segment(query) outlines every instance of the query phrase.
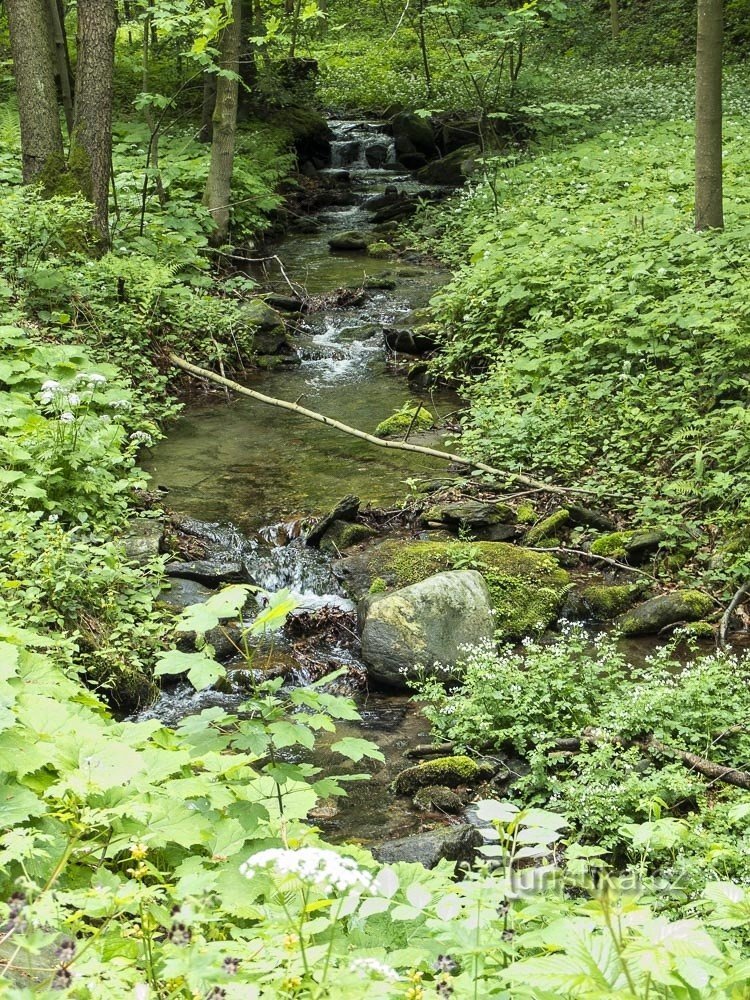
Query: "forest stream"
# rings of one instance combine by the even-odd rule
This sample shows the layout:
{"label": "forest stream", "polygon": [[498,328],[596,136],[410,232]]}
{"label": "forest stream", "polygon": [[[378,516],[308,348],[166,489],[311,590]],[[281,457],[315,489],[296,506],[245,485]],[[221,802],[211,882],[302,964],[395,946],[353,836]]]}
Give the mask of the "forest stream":
{"label": "forest stream", "polygon": [[[347,492],[378,506],[400,501],[408,491],[405,480],[421,473],[446,474],[444,462],[380,449],[292,414],[242,398],[213,397],[212,401],[187,409],[145,464],[156,485],[168,489],[168,504],[178,513],[216,524],[239,553],[250,577],[265,590],[292,589],[305,609],[330,605],[354,609],[330,569],[330,558],[301,544],[275,545],[276,526],[311,513],[324,514]],[[414,193],[422,187],[408,175],[368,165],[367,146],[391,141],[379,123],[333,121],[332,171],[347,170],[355,205],[327,207],[316,214],[317,232],[288,234],[273,250],[281,264],[270,259],[264,286],[282,294],[302,286],[309,296],[363,284],[364,278],[395,278],[395,290],[371,290],[362,306],[324,309],[308,314],[296,342],[302,363],[279,370],[252,373],[247,384],[271,396],[294,401],[370,432],[406,400],[419,397],[387,363],[381,330],[426,303],[448,274],[431,265],[380,260],[359,253],[329,252],[328,239],[343,231],[369,229],[371,216],[361,204],[392,185]],[[377,743],[387,759],[384,764],[368,762],[374,780],[349,784],[347,797],[316,818],[330,839],[380,839],[411,834],[421,821],[408,800],[395,798],[387,789],[394,775],[410,764],[403,751],[428,739],[430,728],[406,696],[374,692],[357,696],[362,724],[339,724],[337,735],[363,735]],[[243,700],[242,694],[197,693],[184,683],[166,691],[141,717],[158,717],[170,725],[215,703],[233,711]],[[452,393],[430,391],[422,399],[437,416],[456,410],[457,400]],[[315,762],[326,771],[342,770],[340,762],[328,758],[324,741],[315,748]],[[332,648],[331,665],[351,663],[351,653]]]}

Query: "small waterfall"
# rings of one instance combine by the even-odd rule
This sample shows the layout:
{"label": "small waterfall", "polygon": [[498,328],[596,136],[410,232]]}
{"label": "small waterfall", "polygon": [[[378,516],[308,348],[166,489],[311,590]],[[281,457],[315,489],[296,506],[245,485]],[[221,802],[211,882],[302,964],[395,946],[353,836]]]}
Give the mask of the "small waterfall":
{"label": "small waterfall", "polygon": [[353,121],[329,121],[333,135],[331,146],[331,167],[335,169],[360,170],[376,170],[386,168],[396,161],[393,137],[388,134],[386,125],[379,122]]}

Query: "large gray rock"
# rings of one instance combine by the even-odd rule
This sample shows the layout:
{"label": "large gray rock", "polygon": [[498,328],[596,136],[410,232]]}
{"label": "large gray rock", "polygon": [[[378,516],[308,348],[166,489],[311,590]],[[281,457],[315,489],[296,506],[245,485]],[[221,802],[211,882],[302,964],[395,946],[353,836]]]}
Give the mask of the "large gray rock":
{"label": "large gray rock", "polygon": [[372,849],[373,857],[381,863],[392,864],[399,862],[421,863],[425,868],[432,869],[442,860],[471,863],[474,859],[478,847],[482,846],[484,840],[479,830],[467,824],[448,826],[424,833],[394,840],[387,841]]}
{"label": "large gray rock", "polygon": [[482,155],[479,147],[471,145],[457,149],[442,158],[429,163],[417,172],[417,178],[421,183],[451,186],[459,186],[476,171],[476,160]]}
{"label": "large gray rock", "polygon": [[416,169],[422,166],[430,159],[439,155],[433,127],[430,121],[414,113],[408,112],[403,112],[393,116],[392,125],[397,160],[409,169]]}
{"label": "large gray rock", "polygon": [[328,240],[328,244],[331,251],[337,251],[360,252],[366,251],[368,244],[368,236],[357,229],[336,234]]}
{"label": "large gray rock", "polygon": [[428,523],[436,523],[452,525],[465,525],[469,528],[486,527],[514,522],[516,518],[514,510],[507,504],[473,500],[458,501],[438,503],[425,511],[422,515],[422,520]]}
{"label": "large gray rock", "polygon": [[129,523],[122,536],[127,559],[143,565],[160,554],[165,524],[163,519],[150,519],[138,518]]}
{"label": "large gray rock", "polygon": [[250,582],[241,560],[237,559],[219,557],[214,559],[199,559],[188,561],[178,561],[166,563],[165,572],[167,576],[192,580],[210,587],[214,587],[224,583],[235,583]]}
{"label": "large gray rock", "polygon": [[371,679],[391,687],[402,689],[422,670],[429,674],[434,672],[436,662],[446,668],[448,677],[461,657],[460,647],[492,639],[494,627],[489,592],[481,575],[475,570],[437,573],[420,582],[388,594],[372,596],[364,601],[360,610],[362,656]]}
{"label": "large gray rock", "polygon": [[288,354],[293,352],[294,348],[289,339],[286,327],[283,319],[277,311],[261,299],[255,299],[243,307],[242,314],[242,322],[253,330],[253,352],[260,355]]}

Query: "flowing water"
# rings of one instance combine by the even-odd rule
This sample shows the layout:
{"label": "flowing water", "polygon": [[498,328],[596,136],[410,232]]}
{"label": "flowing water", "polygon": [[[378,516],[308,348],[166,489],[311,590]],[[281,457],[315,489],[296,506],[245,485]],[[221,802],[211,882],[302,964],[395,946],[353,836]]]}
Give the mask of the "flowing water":
{"label": "flowing water", "polygon": [[[217,531],[242,560],[249,577],[266,589],[292,588],[307,609],[326,604],[346,605],[325,557],[298,542],[282,547],[267,544],[264,526],[326,511],[347,492],[380,506],[399,500],[407,492],[403,481],[419,473],[445,474],[445,462],[381,449],[295,415],[248,399],[219,397],[185,412],[145,464],[155,483],[169,490],[168,501],[174,511],[219,524]],[[360,307],[324,309],[307,315],[297,341],[302,360],[298,366],[250,375],[246,383],[274,397],[293,400],[369,432],[408,399],[420,398],[439,417],[456,409],[457,399],[450,393],[415,394],[387,364],[381,331],[425,303],[448,275],[431,265],[400,264],[355,253],[329,253],[328,241],[336,232],[370,229],[370,214],[361,203],[393,186],[410,192],[419,189],[411,177],[394,172],[392,141],[379,123],[333,121],[332,170],[346,169],[356,204],[320,211],[315,232],[288,235],[275,250],[279,262],[270,261],[265,286],[281,293],[302,287],[311,295],[362,284],[365,278],[394,278],[395,291],[372,291]],[[363,723],[339,727],[337,735],[363,735],[377,742],[386,757],[385,764],[366,762],[373,780],[348,785],[349,796],[317,818],[329,837],[380,839],[412,832],[421,821],[406,803],[394,801],[387,788],[396,773],[411,762],[403,755],[408,746],[428,740],[429,727],[406,697],[371,694],[358,697]],[[242,697],[213,691],[195,694],[186,684],[169,690],[145,713],[171,724],[214,704],[235,711]],[[323,746],[316,748],[316,761],[327,773],[363,771],[363,764],[348,766]],[[330,655],[333,663],[350,663],[352,654],[333,648]]]}

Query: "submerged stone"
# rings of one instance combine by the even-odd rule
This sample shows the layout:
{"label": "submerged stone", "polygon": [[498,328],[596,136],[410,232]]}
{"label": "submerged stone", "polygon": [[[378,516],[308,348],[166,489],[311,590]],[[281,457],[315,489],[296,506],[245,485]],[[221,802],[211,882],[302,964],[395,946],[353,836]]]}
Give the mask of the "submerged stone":
{"label": "submerged stone", "polygon": [[426,811],[439,811],[450,814],[460,814],[463,809],[463,802],[460,796],[445,785],[429,785],[418,790],[413,800],[416,808]]}

